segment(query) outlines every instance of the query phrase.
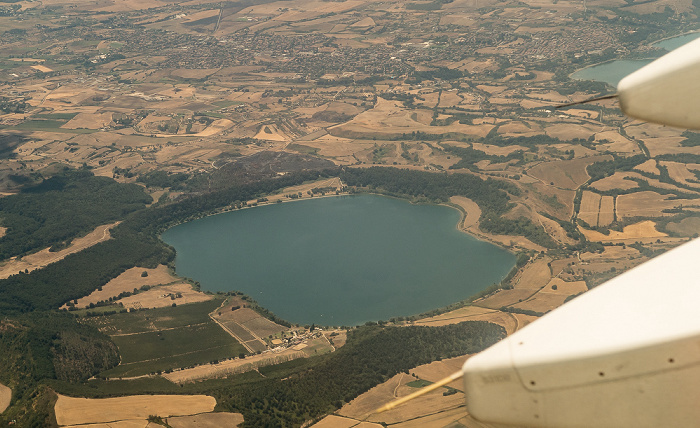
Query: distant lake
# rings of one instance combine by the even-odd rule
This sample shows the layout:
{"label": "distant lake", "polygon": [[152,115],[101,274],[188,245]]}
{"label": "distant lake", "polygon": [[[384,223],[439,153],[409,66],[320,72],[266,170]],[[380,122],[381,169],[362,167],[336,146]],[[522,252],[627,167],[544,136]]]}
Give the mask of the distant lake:
{"label": "distant lake", "polygon": [[461,213],[446,206],[411,204],[407,201],[373,195],[360,195],[323,198],[264,206],[215,215],[173,227],[162,235],[162,239],[177,249],[176,265],[177,273],[201,282],[203,291],[243,291],[280,317],[299,324],[352,325],[420,313],[468,298],[503,278],[514,265],[515,256],[497,246],[477,239],[456,229]]}
{"label": "distant lake", "polygon": [[[593,80],[607,83],[615,88],[621,79],[629,74],[649,63],[653,61],[651,58],[644,60],[620,60],[612,61],[579,70],[572,74],[571,77],[578,80]],[[691,33],[667,39],[654,43],[653,46],[662,48],[671,51],[699,37],[700,33]]]}

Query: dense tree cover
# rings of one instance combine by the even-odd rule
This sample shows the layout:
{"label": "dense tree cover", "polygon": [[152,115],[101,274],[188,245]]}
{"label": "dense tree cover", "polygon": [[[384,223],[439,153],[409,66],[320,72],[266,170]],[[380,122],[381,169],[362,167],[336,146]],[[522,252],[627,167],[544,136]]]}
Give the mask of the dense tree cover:
{"label": "dense tree cover", "polygon": [[8,228],[6,235],[0,238],[0,260],[56,245],[61,246],[75,237],[93,230],[96,226],[120,219],[128,213],[142,208],[152,200],[139,185],[121,184],[110,178],[93,176],[89,171],[75,171],[67,170],[34,186],[24,189],[21,193],[0,199],[1,225]]}
{"label": "dense tree cover", "polygon": [[178,173],[170,174],[165,171],[158,170],[149,172],[138,177],[137,181],[146,185],[146,187],[175,188],[182,185],[183,182],[189,178],[187,174],[183,173]]}
{"label": "dense tree cover", "polygon": [[19,273],[0,282],[0,313],[12,313],[59,308],[65,302],[85,296],[131,267],[135,266],[154,267],[160,263],[166,263],[174,257],[174,252],[154,237],[134,233],[122,229],[115,231],[115,238],[98,244],[77,253],[71,254],[62,260],[27,274]]}
{"label": "dense tree cover", "polygon": [[511,207],[508,194],[519,195],[520,191],[517,187],[504,180],[496,180],[489,178],[485,180],[470,174],[437,174],[429,172],[380,167],[372,167],[360,169],[346,168],[341,171],[340,177],[348,186],[366,187],[383,191],[389,194],[400,196],[420,197],[439,202],[447,202],[451,196],[459,195],[468,197],[476,202],[483,210],[490,211],[500,214],[507,212]]}
{"label": "dense tree cover", "polygon": [[102,371],[118,364],[119,359],[116,347],[106,335],[91,327],[76,323],[72,315],[56,312],[35,312],[0,322],[0,381],[13,389],[13,406],[0,416],[0,422],[7,426],[7,421],[21,418],[22,426],[50,426],[49,412],[51,408],[38,406],[36,395],[42,395],[43,388],[40,384],[41,379],[54,379],[74,382],[84,380]]}
{"label": "dense tree cover", "polygon": [[335,410],[369,389],[401,372],[432,361],[481,351],[504,337],[505,333],[503,327],[485,322],[464,322],[459,324],[437,327],[393,327],[365,326],[349,332],[347,344],[312,367],[301,366],[295,374],[286,376],[286,380],[268,379],[241,387],[221,388],[213,392],[221,410],[244,413],[245,426],[299,426],[306,421],[317,418]]}

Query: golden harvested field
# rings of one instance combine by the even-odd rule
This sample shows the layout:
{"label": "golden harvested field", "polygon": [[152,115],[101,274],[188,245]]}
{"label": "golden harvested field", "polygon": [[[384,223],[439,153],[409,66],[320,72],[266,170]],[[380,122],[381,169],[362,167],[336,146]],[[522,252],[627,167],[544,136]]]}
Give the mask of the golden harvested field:
{"label": "golden harvested field", "polygon": [[19,260],[14,257],[4,262],[0,268],[0,279],[4,279],[15,274],[19,271],[31,271],[42,268],[52,263],[59,261],[69,255],[111,238],[109,230],[118,224],[116,223],[99,226],[93,231],[83,237],[74,239],[69,247],[56,252],[50,252],[48,248],[32,254],[23,257]]}
{"label": "golden harvested field", "polygon": [[173,428],[213,428],[236,427],[245,421],[241,413],[216,412],[217,413],[207,413],[190,416],[183,416],[171,417],[167,419],[167,423]]}
{"label": "golden harvested field", "polygon": [[191,284],[186,283],[158,286],[137,294],[120,299],[117,303],[122,303],[126,309],[133,308],[153,308],[168,307],[175,303],[178,305],[207,301],[213,299],[214,296],[197,291],[193,289]]}
{"label": "golden harvested field", "polygon": [[545,130],[546,134],[554,138],[557,138],[566,141],[572,140],[576,138],[587,139],[597,133],[602,131],[605,127],[598,125],[582,125],[575,123],[561,123],[549,126]]}
{"label": "golden harvested field", "polygon": [[150,415],[157,415],[163,417],[192,415],[213,411],[217,401],[212,397],[204,395],[139,395],[113,398],[99,399],[76,398],[60,395],[54,407],[57,423],[62,426],[95,423],[106,423],[115,421],[136,420],[145,420]]}
{"label": "golden harvested field", "polygon": [[586,171],[586,167],[591,164],[599,161],[612,160],[610,155],[597,156],[568,160],[561,160],[541,163],[528,170],[528,174],[539,179],[544,183],[567,189],[576,189],[582,184],[590,178]]}
{"label": "golden harvested field", "polygon": [[448,396],[443,396],[440,390],[425,395],[414,400],[408,405],[400,406],[392,410],[379,414],[373,414],[377,408],[395,399],[410,394],[418,389],[406,386],[406,384],[416,379],[412,376],[400,373],[387,381],[369,390],[341,408],[336,414],[344,417],[371,422],[383,422],[392,425],[396,423],[408,421],[438,412],[464,407],[464,396],[461,392]]}
{"label": "golden harvested field", "polygon": [[0,413],[4,412],[4,411],[9,405],[11,401],[12,394],[12,390],[8,387],[2,384],[0,384]]}
{"label": "golden harvested field", "polygon": [[[317,423],[312,426],[315,428],[353,428],[357,427],[360,422],[358,420],[340,416],[334,415],[329,415]],[[372,426],[377,427],[377,428],[382,426],[378,424],[372,424]]]}
{"label": "golden harvested field", "polygon": [[106,112],[104,113],[80,113],[61,127],[65,129],[76,129],[80,128],[93,129],[98,129],[109,125],[112,121],[112,112]]}
{"label": "golden harvested field", "polygon": [[182,383],[198,381],[203,379],[222,378],[233,374],[237,374],[255,370],[260,367],[278,364],[307,356],[304,352],[289,349],[278,353],[267,353],[256,355],[252,355],[242,359],[237,358],[229,360],[221,361],[215,364],[204,364],[191,368],[173,371],[162,375],[165,378],[174,383]]}
{"label": "golden harvested field", "polygon": [[447,126],[435,126],[425,125],[415,120],[412,116],[412,112],[404,107],[402,103],[379,98],[374,108],[361,113],[346,123],[328,128],[329,134],[351,138],[358,138],[364,136],[393,135],[409,134],[414,131],[432,134],[443,134],[452,132],[482,137],[486,136],[493,126],[487,125],[466,125],[456,122]]}
{"label": "golden harvested field", "polygon": [[651,191],[643,191],[634,193],[619,195],[617,198],[617,215],[618,219],[623,219],[627,217],[634,217],[638,216],[649,217],[658,217],[670,215],[671,214],[661,212],[665,209],[670,209],[678,207],[681,205],[684,207],[699,206],[700,202],[698,199],[670,199],[670,195],[664,195]]}
{"label": "golden harvested field", "polygon": [[529,289],[534,288],[539,289],[548,283],[551,277],[551,271],[548,265],[551,259],[547,257],[542,257],[526,265],[524,269],[514,278],[515,283],[514,288],[517,289],[522,289],[524,288]]}
{"label": "golden harvested field", "polygon": [[450,202],[458,206],[464,211],[464,216],[461,227],[466,230],[470,230],[478,226],[478,221],[481,215],[481,210],[475,202],[468,198],[460,196],[454,196],[450,198]]}
{"label": "golden harvested field", "polygon": [[588,191],[583,191],[578,217],[593,227],[598,225],[598,216],[601,199],[601,195]]}
{"label": "golden harvested field", "polygon": [[612,175],[596,181],[591,184],[591,187],[597,190],[606,191],[616,189],[626,190],[639,187],[638,183],[634,181],[626,179],[628,177],[640,178],[647,179],[642,176],[634,172],[616,172]]}
{"label": "golden harvested field", "polygon": [[[133,292],[134,288],[139,288],[144,285],[152,286],[172,283],[179,280],[177,277],[173,276],[165,265],[159,265],[156,269],[138,268],[132,268],[124,272],[104,285],[101,290],[96,290],[89,295],[79,299],[76,305],[79,309],[93,303],[103,300],[107,300],[111,297],[117,296],[121,293],[126,291]],[[142,277],[143,272],[147,272],[148,276]]]}
{"label": "golden harvested field", "polygon": [[[562,305],[568,296],[573,295],[587,291],[587,287],[584,281],[566,282],[559,278],[553,278],[547,286],[528,299],[513,306],[522,309],[531,310],[544,313],[554,309]],[[552,288],[556,285],[556,291]]]}
{"label": "golden harvested field", "polygon": [[667,161],[660,161],[660,165],[667,168],[670,178],[675,181],[679,183],[687,185],[693,187],[700,187],[700,184],[696,183],[698,179],[692,172],[691,173],[686,165],[680,163]]}
{"label": "golden harvested field", "polygon": [[648,173],[657,175],[661,174],[657,166],[657,161],[654,159],[650,159],[645,162],[637,166],[633,169]]}
{"label": "golden harvested field", "polygon": [[[429,381],[434,383],[443,379],[460,370],[468,358],[468,354],[462,356],[456,357],[421,365],[410,370],[409,372],[421,379]],[[448,384],[451,387],[461,391],[464,387],[461,378]]]}
{"label": "golden harvested field", "polygon": [[580,229],[587,239],[593,241],[604,241],[627,240],[632,240],[644,238],[660,238],[668,236],[665,233],[661,232],[656,229],[656,223],[650,220],[646,220],[641,222],[626,226],[622,232],[611,230],[608,236],[598,232],[584,229]]}
{"label": "golden harvested field", "polygon": [[606,226],[610,224],[614,221],[615,213],[615,200],[613,196],[604,196],[601,198],[600,211],[599,210],[598,225],[601,226]]}
{"label": "golden harvested field", "polygon": [[467,306],[462,308],[432,317],[415,321],[413,325],[432,326],[439,326],[459,323],[465,321],[488,321],[503,326],[506,330],[506,334],[511,334],[518,329],[518,323],[512,314],[507,313],[492,309],[475,306]]}

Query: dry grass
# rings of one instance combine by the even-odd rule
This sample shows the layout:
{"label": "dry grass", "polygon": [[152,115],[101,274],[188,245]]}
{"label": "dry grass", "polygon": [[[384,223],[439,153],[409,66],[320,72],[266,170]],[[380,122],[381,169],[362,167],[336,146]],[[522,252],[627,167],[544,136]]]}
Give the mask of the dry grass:
{"label": "dry grass", "polygon": [[172,306],[174,303],[178,305],[207,301],[213,299],[213,296],[194,290],[190,284],[186,283],[178,283],[180,284],[165,285],[156,287],[144,292],[120,299],[118,302],[123,304],[125,308],[158,308]]}
{"label": "dry grass", "polygon": [[587,223],[592,226],[597,226],[601,199],[601,195],[588,191],[583,191],[578,217]]}
{"label": "dry grass", "polygon": [[645,172],[656,175],[660,175],[660,172],[657,166],[657,161],[653,159],[650,159],[645,162],[637,166],[633,169]]}
{"label": "dry grass", "polygon": [[598,219],[598,226],[606,226],[610,224],[614,221],[614,209],[615,209],[614,205],[615,201],[614,197],[610,196],[603,196],[601,199],[600,209]]}
{"label": "dry grass", "polygon": [[611,230],[608,236],[599,232],[584,229],[580,229],[589,241],[605,241],[628,240],[634,240],[644,238],[660,238],[665,237],[668,235],[657,230],[655,222],[648,220],[626,226],[622,232]]}
{"label": "dry grass", "polygon": [[687,185],[692,187],[696,187],[700,186],[697,182],[697,177],[690,171],[686,165],[680,163],[667,161],[661,161],[660,165],[667,168],[670,178],[679,183]]}
{"label": "dry grass", "polygon": [[558,187],[568,189],[576,189],[590,178],[586,171],[586,167],[591,164],[600,161],[613,159],[608,155],[598,156],[568,160],[562,160],[542,163],[537,165],[529,170],[528,174],[538,179],[547,184],[552,184]]}
{"label": "dry grass", "polygon": [[[124,272],[104,285],[101,290],[95,290],[93,293],[78,300],[76,306],[80,308],[103,300],[107,300],[111,297],[116,297],[121,293],[127,291],[132,292],[135,288],[138,289],[144,285],[153,286],[157,285],[170,284],[178,280],[178,277],[173,276],[165,265],[161,265],[154,269],[140,268],[132,268]],[[142,277],[143,272],[147,272],[148,276]]]}
{"label": "dry grass", "polygon": [[670,223],[667,225],[667,229],[678,234],[682,236],[688,237],[692,237],[700,233],[700,218],[696,217],[691,217],[681,220],[680,222]]}
{"label": "dry grass", "polygon": [[208,428],[231,427],[236,427],[243,423],[244,421],[243,415],[239,413],[217,412],[218,413],[207,413],[190,416],[185,416],[171,417],[167,419],[167,423],[173,428]]}
{"label": "dry grass", "polygon": [[[562,305],[568,296],[573,295],[587,291],[587,287],[584,281],[566,282],[559,278],[553,278],[546,286],[530,298],[513,306],[522,309],[531,310],[544,313],[554,309]],[[556,290],[552,288],[556,285]]]}
{"label": "dry grass", "polygon": [[460,196],[454,196],[450,198],[450,202],[458,206],[463,210],[464,216],[462,223],[462,228],[466,230],[470,230],[474,228],[478,227],[478,221],[481,215],[481,210],[475,202],[468,198]]}
{"label": "dry grass", "polygon": [[[358,420],[334,415],[329,415],[317,423],[312,426],[315,428],[355,428],[360,423]],[[381,427],[381,425],[377,424],[372,424],[372,426]]]}
{"label": "dry grass", "polygon": [[15,274],[19,271],[31,271],[42,268],[50,264],[61,260],[70,254],[75,253],[111,238],[109,231],[112,227],[116,226],[118,223],[99,226],[92,232],[81,238],[74,239],[70,246],[62,250],[55,252],[50,252],[48,248],[40,251],[36,253],[25,256],[20,259],[14,257],[6,261],[0,268],[0,279],[4,279]]}
{"label": "dry grass", "polygon": [[12,394],[12,390],[8,387],[4,385],[0,384],[0,413],[4,412],[4,411],[9,405],[11,401]]}
{"label": "dry grass", "polygon": [[623,219],[629,217],[643,216],[644,217],[656,217],[672,215],[661,211],[674,208],[681,206],[685,207],[700,206],[700,200],[696,199],[670,199],[670,195],[664,195],[651,191],[644,191],[634,193],[621,195],[617,197],[617,213],[618,219]]}
{"label": "dry grass", "polygon": [[276,353],[268,353],[249,356],[243,359],[238,358],[219,362],[216,364],[205,364],[186,369],[178,370],[162,375],[165,378],[174,383],[182,383],[198,381],[203,379],[222,378],[233,374],[237,374],[255,370],[260,367],[272,365],[290,361],[294,359],[307,357],[305,353],[291,349]]}
{"label": "dry grass", "polygon": [[76,129],[80,128],[93,129],[98,129],[109,125],[112,121],[112,112],[106,112],[104,113],[80,113],[60,128],[67,129]]}
{"label": "dry grass", "polygon": [[202,395],[140,395],[114,398],[98,399],[76,398],[59,395],[54,408],[58,425],[71,425],[95,423],[107,423],[115,421],[136,420],[145,420],[151,415],[157,415],[162,417],[191,415],[213,411],[217,401],[213,397]]}
{"label": "dry grass", "polygon": [[[494,127],[489,125],[466,125],[456,122],[448,126],[431,126],[420,123],[413,116],[413,111],[404,107],[402,103],[379,98],[375,107],[356,116],[349,122],[329,128],[328,131],[333,135],[351,138],[359,138],[364,136],[393,135],[409,134],[414,131],[418,131],[433,134],[458,133],[483,137]],[[437,95],[434,102],[430,101],[433,105],[437,102]],[[428,94],[422,96],[428,100]]]}
{"label": "dry grass", "polygon": [[475,306],[467,306],[462,308],[432,317],[419,320],[414,322],[413,325],[430,326],[440,326],[454,324],[466,321],[488,321],[503,326],[506,330],[507,334],[511,334],[517,329],[518,325],[517,321],[509,314],[492,309]]}
{"label": "dry grass", "polygon": [[634,172],[617,172],[612,175],[596,181],[591,184],[592,188],[602,191],[605,191],[617,189],[626,190],[639,187],[638,183],[634,181],[626,179],[628,177],[643,178],[641,175]]}
{"label": "dry grass", "polygon": [[569,141],[577,138],[586,139],[605,129],[600,125],[583,125],[572,123],[559,123],[546,127],[546,134],[552,137],[557,138],[563,141]]}

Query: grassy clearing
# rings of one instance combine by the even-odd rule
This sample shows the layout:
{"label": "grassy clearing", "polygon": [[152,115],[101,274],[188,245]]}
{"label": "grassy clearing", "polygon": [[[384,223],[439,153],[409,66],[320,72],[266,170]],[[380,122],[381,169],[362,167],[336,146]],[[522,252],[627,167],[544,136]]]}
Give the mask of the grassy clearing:
{"label": "grassy clearing", "polygon": [[405,385],[410,387],[417,388],[423,388],[432,384],[432,382],[426,380],[420,379],[406,383],[408,384]]}

